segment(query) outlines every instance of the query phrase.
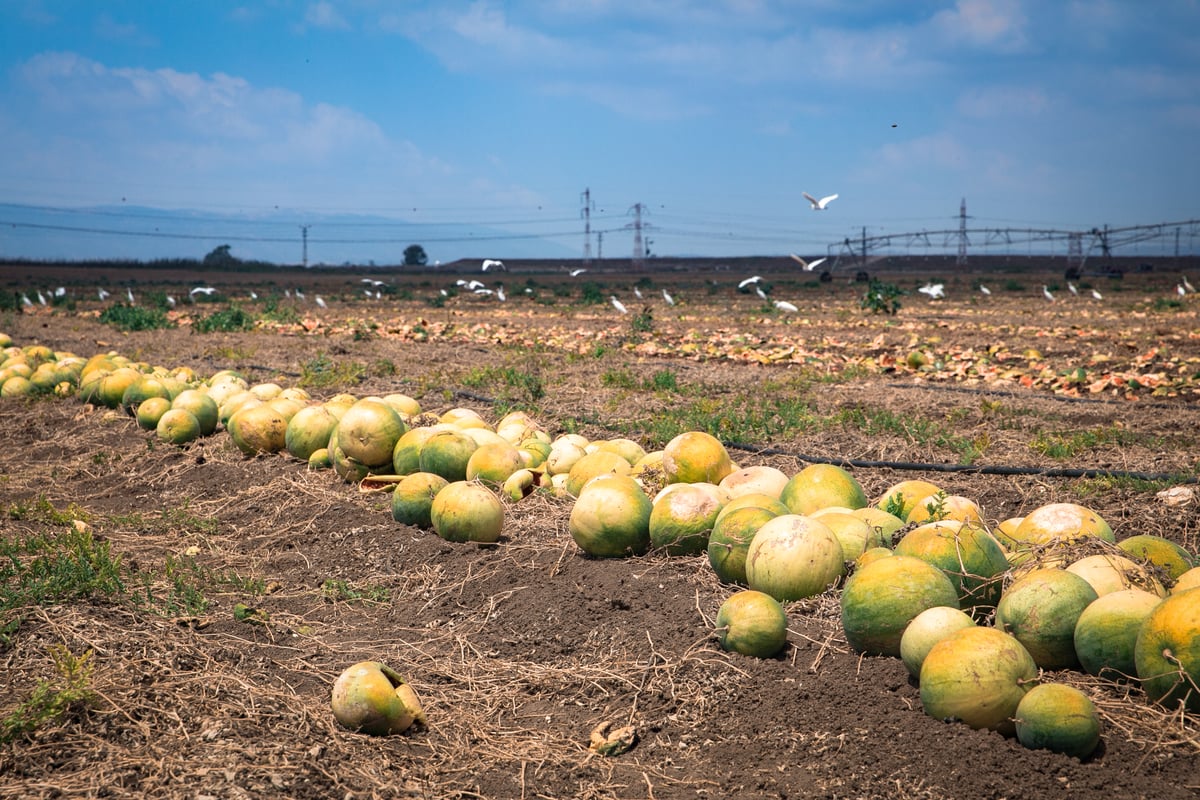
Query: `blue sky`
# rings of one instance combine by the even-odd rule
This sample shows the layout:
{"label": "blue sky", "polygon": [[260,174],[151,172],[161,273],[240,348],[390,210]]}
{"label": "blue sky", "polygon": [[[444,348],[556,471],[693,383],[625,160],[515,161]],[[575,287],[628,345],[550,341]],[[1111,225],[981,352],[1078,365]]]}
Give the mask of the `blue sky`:
{"label": "blue sky", "polygon": [[[252,241],[310,224],[315,260],[358,257],[357,240],[430,236],[429,259],[583,253],[582,191],[594,201],[592,255],[629,256],[634,204],[644,204],[651,252],[659,255],[820,254],[845,236],[956,228],[960,199],[966,197],[972,226],[1082,229],[1200,218],[1200,2],[1196,0],[907,0],[515,0],[349,0],[173,1],[0,0],[0,203],[59,209],[106,207],[107,217],[44,211],[63,225],[146,230],[146,209],[186,210],[206,232],[241,234],[234,251],[270,255],[296,246]],[[49,244],[66,256],[111,256],[137,238],[12,228],[0,236],[0,255]],[[209,243],[164,237],[152,244],[164,254],[191,255]],[[800,192],[841,195],[824,212],[812,212]],[[347,213],[371,217],[357,228],[334,221]],[[0,221],[31,212],[0,204]],[[480,230],[514,237],[472,242]]]}

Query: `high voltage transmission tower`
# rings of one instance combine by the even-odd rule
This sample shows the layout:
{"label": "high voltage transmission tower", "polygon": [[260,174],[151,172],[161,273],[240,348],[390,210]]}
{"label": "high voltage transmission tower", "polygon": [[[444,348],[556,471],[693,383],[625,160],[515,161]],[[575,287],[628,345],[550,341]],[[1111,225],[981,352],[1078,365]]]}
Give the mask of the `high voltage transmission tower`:
{"label": "high voltage transmission tower", "polygon": [[586,188],[582,194],[583,207],[581,213],[585,223],[584,236],[583,263],[587,264],[591,263],[591,237],[590,216],[595,207],[595,205],[590,196],[590,188]]}
{"label": "high voltage transmission tower", "polygon": [[633,268],[638,269],[643,269],[646,252],[643,240],[643,231],[649,229],[651,225],[642,221],[642,216],[645,206],[641,203],[637,203],[630,209],[634,215],[634,222],[625,226],[627,228],[632,228],[634,232],[632,262]]}
{"label": "high voltage transmission tower", "polygon": [[963,197],[960,204],[958,250],[956,264],[960,266],[965,266],[968,260],[967,249],[969,241],[967,233],[967,221],[966,204],[965,197]]}
{"label": "high voltage transmission tower", "polygon": [[308,265],[308,231],[311,226],[309,225],[301,225],[300,227],[302,234],[302,264],[306,269]]}

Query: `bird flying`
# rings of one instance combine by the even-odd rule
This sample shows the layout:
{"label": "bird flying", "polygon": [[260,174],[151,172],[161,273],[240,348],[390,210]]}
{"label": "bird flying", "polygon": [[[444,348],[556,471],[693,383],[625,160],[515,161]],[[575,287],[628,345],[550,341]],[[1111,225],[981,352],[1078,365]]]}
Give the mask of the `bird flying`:
{"label": "bird flying", "polygon": [[944,284],[940,283],[929,283],[917,289],[918,291],[930,297],[930,299],[935,299],[944,298]]}
{"label": "bird flying", "polygon": [[587,268],[577,268],[569,271],[569,275],[572,277],[577,277],[583,273],[587,272]]}
{"label": "bird flying", "polygon": [[215,287],[202,287],[198,286],[190,290],[189,295],[194,298],[198,294],[204,294],[210,296],[216,292]]}
{"label": "bird flying", "polygon": [[504,271],[508,271],[503,262],[499,260],[488,259],[484,259],[481,266],[483,271],[487,271],[490,269],[496,269]]}
{"label": "bird flying", "polygon": [[615,296],[611,296],[610,299],[612,304],[616,310],[623,314],[628,314],[627,309],[625,305],[618,300]]}
{"label": "bird flying", "polygon": [[812,209],[816,211],[825,210],[829,203],[838,198],[839,195],[835,193],[818,199],[806,192],[802,192],[802,196],[810,202]]}
{"label": "bird flying", "polygon": [[102,288],[98,288],[98,294],[99,300],[103,301],[107,299],[110,295],[110,293]]}
{"label": "bird flying", "polygon": [[675,301],[665,288],[662,291],[663,297],[667,304],[673,306],[675,305]]}
{"label": "bird flying", "polygon": [[762,280],[761,276],[755,276],[741,281],[738,285],[738,289],[742,289],[745,288],[751,284],[756,284]]}
{"label": "bird flying", "polygon": [[808,262],[799,256],[794,254],[790,254],[790,257],[802,266],[805,271],[811,271],[826,261],[828,257],[823,257],[812,262]]}

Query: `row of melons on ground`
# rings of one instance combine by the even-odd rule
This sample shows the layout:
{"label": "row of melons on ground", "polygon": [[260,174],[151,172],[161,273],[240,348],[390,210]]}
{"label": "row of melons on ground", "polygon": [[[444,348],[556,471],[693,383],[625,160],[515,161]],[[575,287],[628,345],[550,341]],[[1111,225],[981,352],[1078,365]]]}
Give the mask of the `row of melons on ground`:
{"label": "row of melons on ground", "polygon": [[[1117,681],[1137,681],[1153,702],[1200,711],[1200,591],[1200,572],[1191,553],[1163,537],[1139,534],[1120,541],[1098,513],[1073,503],[1050,503],[989,528],[977,503],[920,479],[898,482],[871,504],[854,476],[836,465],[813,464],[791,477],[770,466],[737,466],[719,441],[704,432],[684,432],[660,451],[648,452],[629,438],[592,441],[574,433],[553,437],[524,412],[511,413],[492,426],[472,409],[454,408],[439,415],[423,414],[418,402],[402,394],[359,398],[344,393],[318,403],[301,389],[250,383],[229,369],[202,380],[185,368],[166,370],[109,353],[84,359],[38,346],[16,347],[1,334],[0,395],[10,397],[53,392],[127,414],[164,441],[181,444],[224,428],[246,455],[282,452],[371,490],[390,490],[392,517],[456,542],[496,543],[502,535],[505,502],[516,502],[538,490],[574,499],[568,529],[579,548],[592,557],[626,557],[654,550],[671,555],[706,555],[720,581],[743,588],[724,601],[715,618],[721,646],[752,657],[775,657],[787,644],[785,604],[841,587],[842,624],[848,643],[860,653],[899,657],[919,682],[923,708],[933,716],[1016,735],[1022,743],[1086,758],[1100,740],[1100,721],[1088,696],[1069,685],[1040,681],[1041,671],[1077,669]],[[350,728],[376,732],[400,731],[422,717],[415,693],[388,667],[370,662],[347,669],[334,692],[338,719]]]}

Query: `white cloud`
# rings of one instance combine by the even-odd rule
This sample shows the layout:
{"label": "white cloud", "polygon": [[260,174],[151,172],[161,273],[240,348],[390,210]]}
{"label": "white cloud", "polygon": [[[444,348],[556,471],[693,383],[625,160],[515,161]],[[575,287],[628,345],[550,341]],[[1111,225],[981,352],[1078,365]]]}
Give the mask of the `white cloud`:
{"label": "white cloud", "polygon": [[1021,7],[1019,0],[957,0],[955,8],[937,12],[931,19],[931,25],[945,41],[953,45],[963,45],[1005,51],[1023,50],[1027,44],[1026,30],[1028,19]]}
{"label": "white cloud", "polygon": [[[47,53],[29,59],[16,74],[33,101],[23,122],[31,130],[53,131],[55,157],[84,181],[138,181],[168,184],[180,195],[192,186],[268,185],[273,196],[324,192],[338,184],[351,197],[357,188],[378,187],[394,193],[399,186],[447,173],[447,165],[425,155],[410,142],[390,137],[374,120],[352,109],[323,103],[312,104],[290,90],[256,86],[242,78],[219,73],[206,76],[169,69],[111,67],[72,53]],[[42,153],[27,150],[51,147],[30,136],[19,140],[8,131],[0,131],[0,145],[14,160],[46,163]]]}
{"label": "white cloud", "polygon": [[960,95],[957,102],[957,109],[963,115],[974,118],[989,118],[1039,115],[1049,108],[1049,100],[1043,89],[1033,86],[989,86],[970,88]]}
{"label": "white cloud", "polygon": [[332,3],[325,0],[318,1],[309,4],[305,11],[304,18],[304,25],[311,28],[339,30],[345,30],[350,28],[349,24]]}

